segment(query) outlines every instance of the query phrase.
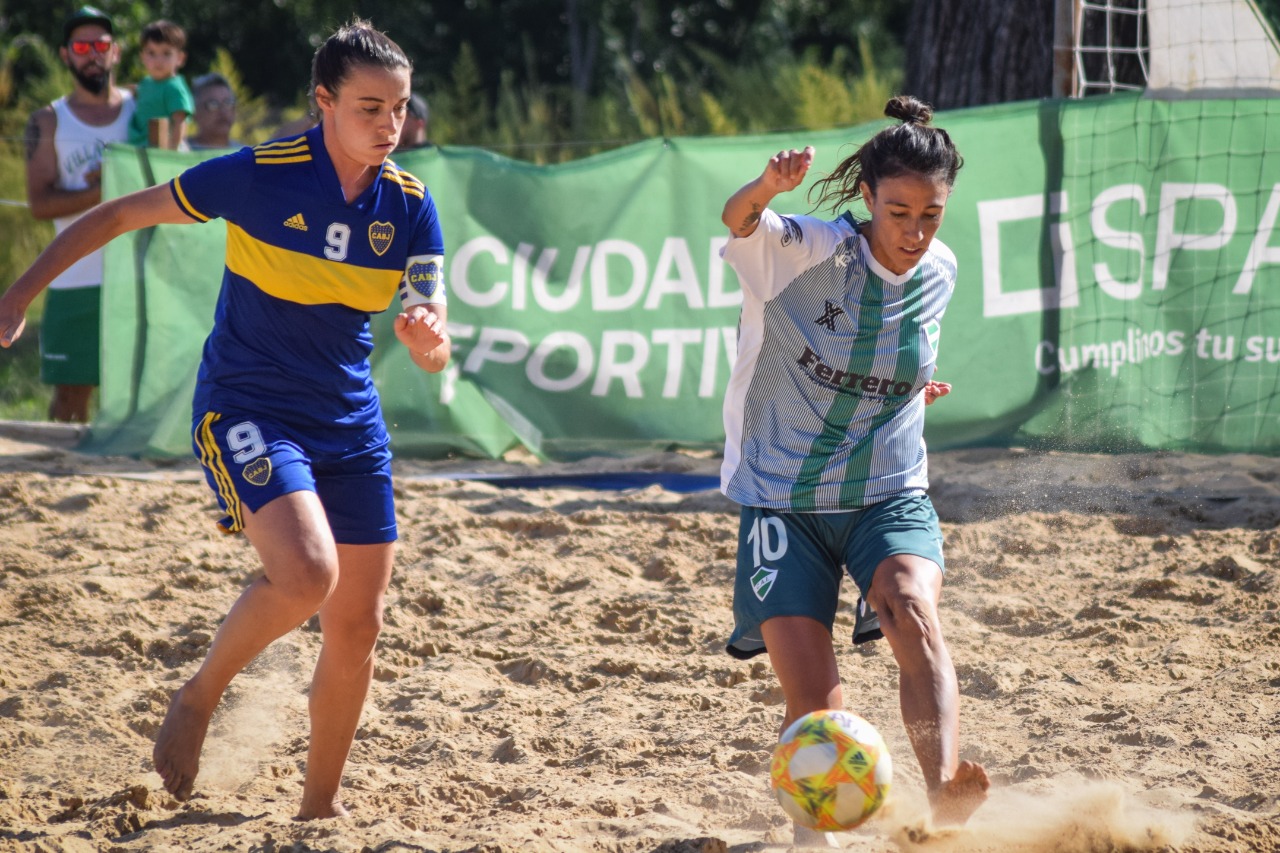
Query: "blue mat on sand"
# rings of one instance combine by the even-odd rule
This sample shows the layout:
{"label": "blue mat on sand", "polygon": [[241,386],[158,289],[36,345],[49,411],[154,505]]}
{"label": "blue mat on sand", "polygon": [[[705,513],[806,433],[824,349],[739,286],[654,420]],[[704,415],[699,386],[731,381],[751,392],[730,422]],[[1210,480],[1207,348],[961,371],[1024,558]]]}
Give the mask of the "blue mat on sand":
{"label": "blue mat on sand", "polygon": [[720,476],[656,471],[636,471],[632,472],[604,472],[577,474],[548,474],[544,475],[467,473],[434,475],[442,479],[471,480],[483,481],[502,488],[579,488],[618,491],[645,488],[656,484],[671,492],[688,493],[719,489]]}

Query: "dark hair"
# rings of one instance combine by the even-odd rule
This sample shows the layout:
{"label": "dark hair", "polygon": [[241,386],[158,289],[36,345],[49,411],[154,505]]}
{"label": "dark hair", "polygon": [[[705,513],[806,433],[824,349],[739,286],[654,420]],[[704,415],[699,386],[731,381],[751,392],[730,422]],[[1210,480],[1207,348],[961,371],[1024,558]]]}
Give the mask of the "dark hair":
{"label": "dark hair", "polygon": [[388,70],[403,68],[412,70],[412,64],[400,47],[385,34],[375,29],[370,22],[354,17],[349,23],[342,26],[317,49],[312,62],[311,96],[313,103],[316,88],[323,85],[332,95],[336,93],[355,65],[362,65],[378,67]]}
{"label": "dark hair", "polygon": [[229,89],[233,88],[227,78],[216,72],[210,72],[194,78],[191,87],[193,94],[214,86],[221,86]]}
{"label": "dark hair", "polygon": [[170,21],[162,19],[146,24],[141,31],[140,44],[161,44],[168,45],[180,50],[185,49],[187,39],[186,34],[182,27]]}
{"label": "dark hair", "polygon": [[861,197],[861,183],[865,181],[874,193],[880,180],[910,174],[942,179],[948,187],[953,186],[958,172],[963,165],[963,159],[945,130],[930,125],[933,113],[931,106],[911,96],[901,95],[890,99],[883,112],[891,118],[899,119],[902,123],[881,130],[861,146],[857,152],[840,163],[831,174],[816,182],[809,192],[810,201],[817,194],[816,209],[829,203],[833,211]]}

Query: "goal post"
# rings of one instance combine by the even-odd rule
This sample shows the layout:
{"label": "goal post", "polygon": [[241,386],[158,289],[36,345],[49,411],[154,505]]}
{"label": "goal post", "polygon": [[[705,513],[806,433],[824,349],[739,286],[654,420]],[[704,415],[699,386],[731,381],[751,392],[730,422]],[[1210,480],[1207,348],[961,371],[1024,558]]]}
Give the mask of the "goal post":
{"label": "goal post", "polygon": [[1057,97],[1080,97],[1124,91],[1142,91],[1149,97],[1164,99],[1218,97],[1280,97],[1280,42],[1276,35],[1280,6],[1278,0],[1055,0],[1055,17],[1053,94]]}

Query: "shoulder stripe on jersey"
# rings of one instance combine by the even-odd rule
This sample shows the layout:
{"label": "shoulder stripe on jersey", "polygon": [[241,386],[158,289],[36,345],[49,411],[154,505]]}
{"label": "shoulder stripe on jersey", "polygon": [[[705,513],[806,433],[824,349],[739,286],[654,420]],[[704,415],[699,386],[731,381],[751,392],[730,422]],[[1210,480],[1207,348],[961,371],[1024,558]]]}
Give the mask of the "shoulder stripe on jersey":
{"label": "shoulder stripe on jersey", "polygon": [[380,269],[333,261],[278,247],[256,239],[234,223],[227,222],[226,266],[234,274],[250,281],[265,293],[277,298],[304,305],[339,304],[361,311],[371,313],[385,311],[397,291],[404,269]]}
{"label": "shoulder stripe on jersey", "polygon": [[200,462],[213,476],[218,492],[225,504],[232,523],[229,529],[224,528],[229,534],[243,530],[243,510],[241,502],[234,488],[234,482],[222,459],[220,450],[212,432],[212,424],[222,418],[220,414],[209,412],[204,415],[196,432],[196,443],[200,451]]}
{"label": "shoulder stripe on jersey", "polygon": [[182,188],[180,178],[174,178],[172,182],[176,199],[180,207],[190,216],[201,222],[205,222],[209,221],[209,217],[196,210],[186,196]]}
{"label": "shoulder stripe on jersey", "polygon": [[302,136],[292,139],[284,139],[261,144],[254,147],[255,153],[268,151],[272,149],[280,149],[291,148],[295,146],[301,146],[305,147],[308,145],[306,136]]}
{"label": "shoulder stripe on jersey", "polygon": [[308,139],[304,136],[291,140],[282,140],[257,146],[253,149],[256,164],[283,164],[305,162],[312,160]]}
{"label": "shoulder stripe on jersey", "polygon": [[421,199],[425,198],[425,189],[424,185],[415,179],[411,180],[406,180],[409,176],[387,170],[382,177],[401,186],[405,193]]}
{"label": "shoulder stripe on jersey", "polygon": [[271,157],[255,156],[255,163],[267,165],[307,162],[312,160],[312,156],[308,153],[295,156]]}

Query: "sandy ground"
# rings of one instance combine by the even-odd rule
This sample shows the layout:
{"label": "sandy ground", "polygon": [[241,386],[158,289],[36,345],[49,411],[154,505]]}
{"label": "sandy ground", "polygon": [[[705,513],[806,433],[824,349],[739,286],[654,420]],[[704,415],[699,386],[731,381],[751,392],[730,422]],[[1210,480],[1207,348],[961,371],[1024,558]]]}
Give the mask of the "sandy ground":
{"label": "sandy ground", "polygon": [[[790,831],[769,791],[767,764],[781,714],[781,694],[766,660],[741,663],[726,656],[737,509],[715,491],[680,494],[654,486],[621,492],[571,488],[513,489],[460,478],[465,472],[529,470],[497,463],[397,463],[401,547],[374,684],[347,770],[345,820],[295,823],[306,743],[306,687],[320,638],[311,624],[279,640],[233,684],[206,744],[196,798],[181,804],[167,796],[147,762],[170,692],[194,671],[228,606],[257,568],[248,543],[214,532],[215,506],[194,465],[82,457],[51,440],[8,430],[0,444],[0,851],[661,851],[671,853],[786,850]],[[878,725],[896,761],[890,804],[866,826],[836,838],[853,851],[1227,851],[1280,849],[1280,462],[1263,457],[1160,454],[1112,457],[972,449],[932,455],[933,495],[944,524],[949,567],[942,614],[963,694],[963,756],[985,763],[994,781],[992,796],[963,831],[930,832],[920,780],[897,710],[896,667],[884,642],[853,649],[850,599],[835,626],[848,706]],[[715,473],[714,457],[663,454],[539,469],[547,471],[658,470]]]}

